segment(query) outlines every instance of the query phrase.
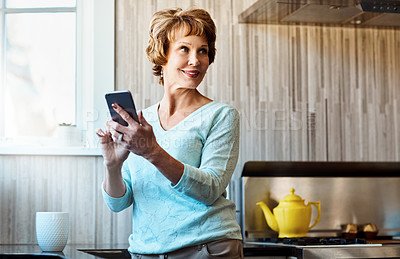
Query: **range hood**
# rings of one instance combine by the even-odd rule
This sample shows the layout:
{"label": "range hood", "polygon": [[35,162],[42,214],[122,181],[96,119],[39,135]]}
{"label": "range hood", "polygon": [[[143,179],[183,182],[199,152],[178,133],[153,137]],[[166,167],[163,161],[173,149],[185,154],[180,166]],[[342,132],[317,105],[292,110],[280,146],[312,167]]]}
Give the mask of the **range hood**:
{"label": "range hood", "polygon": [[277,24],[303,24],[326,25],[341,26],[364,27],[383,27],[400,28],[400,0],[395,1],[353,0],[293,0],[258,0],[239,15],[239,23]]}

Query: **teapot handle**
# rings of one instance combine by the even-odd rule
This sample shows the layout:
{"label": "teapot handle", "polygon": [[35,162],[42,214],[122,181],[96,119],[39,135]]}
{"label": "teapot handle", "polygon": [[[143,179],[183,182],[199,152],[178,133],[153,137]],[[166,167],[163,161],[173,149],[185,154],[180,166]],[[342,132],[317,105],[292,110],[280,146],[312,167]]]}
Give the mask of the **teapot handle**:
{"label": "teapot handle", "polygon": [[319,201],[317,202],[309,202],[309,204],[313,205],[317,208],[318,212],[318,216],[315,221],[313,225],[308,228],[308,230],[312,229],[314,227],[319,223],[321,215],[320,203]]}

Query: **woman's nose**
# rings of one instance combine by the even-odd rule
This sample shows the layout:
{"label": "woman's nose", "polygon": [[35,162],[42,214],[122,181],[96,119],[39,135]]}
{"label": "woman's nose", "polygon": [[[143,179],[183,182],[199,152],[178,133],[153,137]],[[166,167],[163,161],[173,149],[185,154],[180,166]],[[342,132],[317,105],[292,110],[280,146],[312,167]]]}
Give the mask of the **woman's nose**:
{"label": "woman's nose", "polygon": [[196,66],[200,64],[200,62],[196,52],[192,52],[189,57],[189,65],[194,66]]}

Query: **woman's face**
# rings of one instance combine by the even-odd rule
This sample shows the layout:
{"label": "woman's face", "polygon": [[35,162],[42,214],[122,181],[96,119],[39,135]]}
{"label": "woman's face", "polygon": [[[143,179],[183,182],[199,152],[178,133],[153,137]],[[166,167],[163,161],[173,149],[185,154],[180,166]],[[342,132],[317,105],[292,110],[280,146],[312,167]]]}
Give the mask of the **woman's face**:
{"label": "woman's face", "polygon": [[167,54],[167,64],[163,68],[164,86],[171,86],[173,85],[177,88],[196,89],[203,79],[209,66],[208,47],[208,43],[204,37],[191,35],[185,37],[183,33],[178,33],[175,41],[171,42]]}

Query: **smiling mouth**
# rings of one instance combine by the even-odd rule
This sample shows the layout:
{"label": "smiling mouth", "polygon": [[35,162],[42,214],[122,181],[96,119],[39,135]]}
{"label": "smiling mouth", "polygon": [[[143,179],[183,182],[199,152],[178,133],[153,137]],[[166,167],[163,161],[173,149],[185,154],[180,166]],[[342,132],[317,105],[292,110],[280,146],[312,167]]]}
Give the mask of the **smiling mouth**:
{"label": "smiling mouth", "polygon": [[198,75],[201,73],[198,71],[193,71],[185,70],[181,70],[184,74],[191,78],[195,78],[199,76]]}

